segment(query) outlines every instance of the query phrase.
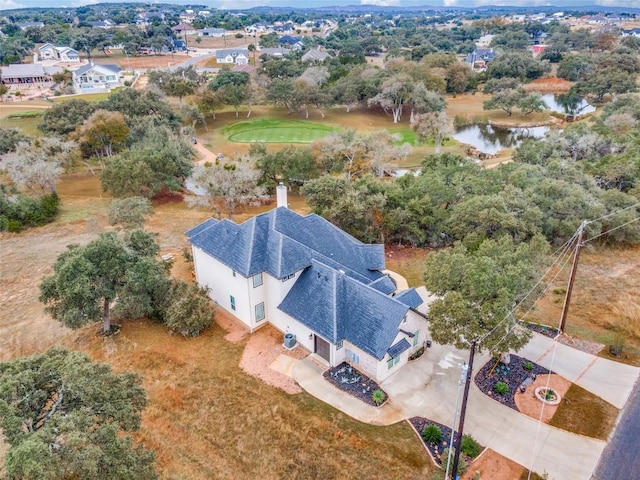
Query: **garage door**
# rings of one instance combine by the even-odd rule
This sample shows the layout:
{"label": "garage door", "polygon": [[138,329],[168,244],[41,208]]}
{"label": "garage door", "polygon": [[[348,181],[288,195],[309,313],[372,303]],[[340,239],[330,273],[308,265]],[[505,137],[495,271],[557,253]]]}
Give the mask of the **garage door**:
{"label": "garage door", "polygon": [[329,342],[328,342],[316,335],[315,336],[315,346],[314,353],[319,355],[328,362],[330,363],[330,346]]}

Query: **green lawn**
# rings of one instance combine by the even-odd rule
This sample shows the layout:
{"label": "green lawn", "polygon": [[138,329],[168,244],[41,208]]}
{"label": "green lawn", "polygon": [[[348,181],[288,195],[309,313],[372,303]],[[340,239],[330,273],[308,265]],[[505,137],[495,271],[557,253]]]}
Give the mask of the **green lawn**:
{"label": "green lawn", "polygon": [[237,143],[252,143],[256,142],[273,143],[311,143],[316,140],[320,139],[338,130],[338,128],[305,121],[280,120],[278,119],[268,118],[236,123],[223,129],[223,134],[226,135],[229,141]]}
{"label": "green lawn", "polygon": [[21,130],[26,134],[34,136],[41,135],[37,127],[42,121],[42,114],[44,114],[44,109],[38,111],[39,105],[33,105],[34,110],[28,110],[18,107],[20,106],[4,105],[0,108],[0,128],[16,128]]}
{"label": "green lawn", "polygon": [[[91,93],[85,94],[73,95],[62,97],[52,97],[53,102],[63,102],[68,101],[73,99],[77,99],[84,100],[88,102],[97,102],[105,100],[109,96],[111,92],[103,92],[99,93]],[[112,92],[116,90],[115,88]]]}

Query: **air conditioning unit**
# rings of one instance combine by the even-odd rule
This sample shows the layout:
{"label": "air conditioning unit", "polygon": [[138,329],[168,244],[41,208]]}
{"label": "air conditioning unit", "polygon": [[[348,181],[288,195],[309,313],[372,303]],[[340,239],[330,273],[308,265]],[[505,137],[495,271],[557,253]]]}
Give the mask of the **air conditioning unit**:
{"label": "air conditioning unit", "polygon": [[290,349],[294,348],[296,343],[296,338],[294,334],[290,333],[286,333],[284,336],[284,344],[285,348]]}

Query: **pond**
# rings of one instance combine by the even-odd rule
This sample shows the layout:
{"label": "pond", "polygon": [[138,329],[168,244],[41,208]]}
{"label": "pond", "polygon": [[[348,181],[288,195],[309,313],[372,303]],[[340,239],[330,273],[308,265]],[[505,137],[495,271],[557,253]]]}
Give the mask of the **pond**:
{"label": "pond", "polygon": [[525,139],[530,138],[542,138],[549,130],[549,126],[544,126],[524,128],[504,128],[488,125],[479,125],[478,124],[457,128],[453,138],[462,143],[470,145],[482,152],[490,154],[495,154],[504,149],[508,148],[515,147]]}
{"label": "pond", "polygon": [[584,98],[576,99],[575,105],[572,107],[571,112],[559,102],[559,95],[549,94],[543,94],[542,98],[549,110],[556,112],[565,114],[582,115],[593,112],[597,109],[588,103]]}

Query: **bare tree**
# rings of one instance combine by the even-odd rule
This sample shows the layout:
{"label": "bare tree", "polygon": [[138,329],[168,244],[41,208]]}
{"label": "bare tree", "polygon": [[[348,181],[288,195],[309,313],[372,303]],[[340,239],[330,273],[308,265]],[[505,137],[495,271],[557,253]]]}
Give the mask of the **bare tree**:
{"label": "bare tree", "polygon": [[191,177],[196,188],[201,191],[203,195],[191,196],[186,199],[191,206],[206,206],[212,208],[220,219],[225,212],[231,218],[239,206],[258,205],[266,198],[264,187],[258,185],[260,172],[254,168],[248,160],[238,159],[228,163],[219,162],[197,166]]}
{"label": "bare tree", "polygon": [[46,137],[30,142],[19,142],[15,152],[5,155],[0,165],[7,173],[14,184],[38,196],[55,193],[58,180],[63,171],[64,167],[71,164],[73,156],[73,152],[78,146],[73,142],[63,141],[53,137]]}
{"label": "bare tree", "polygon": [[443,140],[453,132],[451,123],[445,112],[434,112],[430,113],[421,114],[415,117],[412,123],[412,127],[422,142],[429,138],[433,138],[435,147],[435,153],[440,153]]}

